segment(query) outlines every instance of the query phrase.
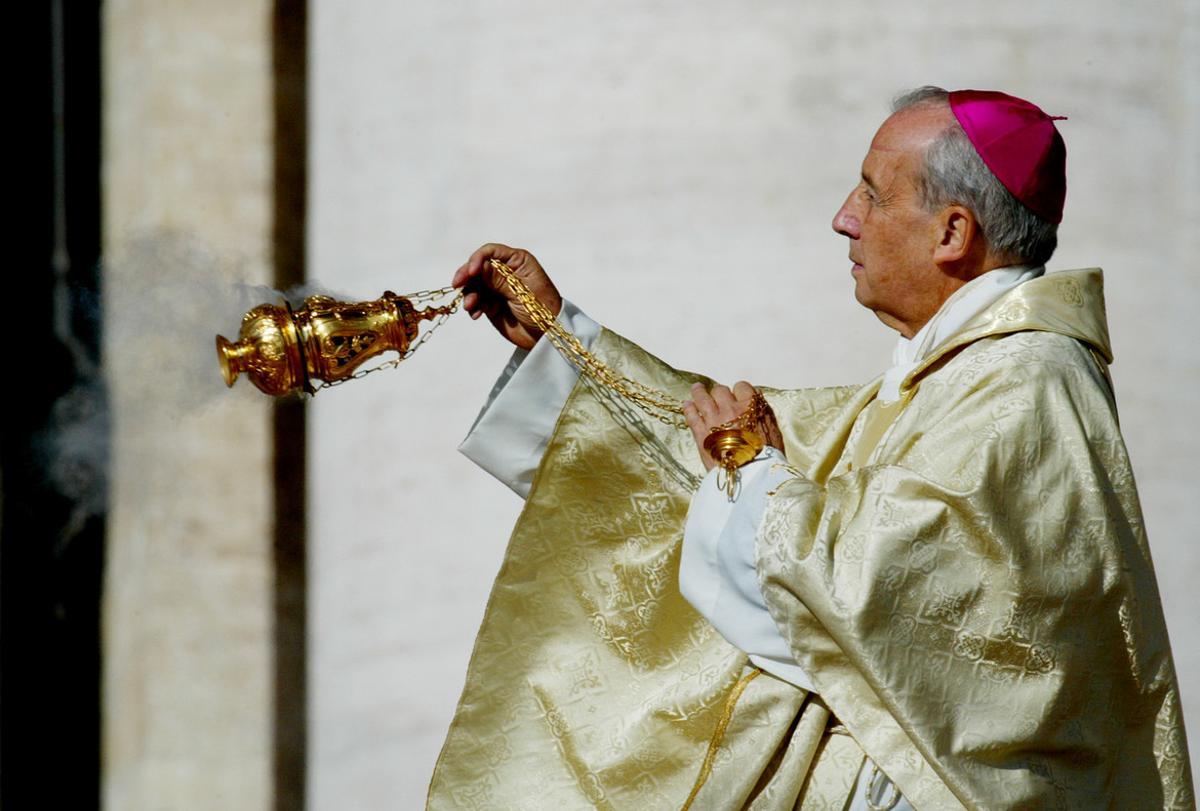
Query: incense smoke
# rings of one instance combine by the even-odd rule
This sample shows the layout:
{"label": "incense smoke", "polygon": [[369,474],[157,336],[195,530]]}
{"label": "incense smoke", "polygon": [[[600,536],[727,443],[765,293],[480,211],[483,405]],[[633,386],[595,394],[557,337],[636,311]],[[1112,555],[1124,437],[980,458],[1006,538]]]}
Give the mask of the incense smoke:
{"label": "incense smoke", "polygon": [[[188,426],[224,397],[264,402],[265,397],[244,378],[230,391],[221,377],[214,344],[217,332],[235,341],[243,314],[258,304],[285,300],[298,307],[309,294],[336,295],[314,285],[300,286],[283,292],[247,281],[251,271],[246,261],[223,256],[195,237],[175,232],[157,232],[129,239],[121,255],[106,259],[101,280],[105,293],[103,303],[88,290],[64,288],[58,291],[62,313],[56,321],[57,337],[74,357],[76,369],[75,385],[57,400],[34,443],[51,486],[71,502],[73,510],[60,533],[56,550],[60,554],[90,517],[107,511],[110,436],[115,422],[134,427],[152,420],[173,420],[181,433],[202,428]],[[101,364],[83,349],[71,326],[77,323],[101,323],[104,336]]]}
{"label": "incense smoke", "polygon": [[243,378],[230,392],[220,375],[214,341],[218,333],[236,341],[243,314],[259,304],[286,301],[298,306],[309,295],[328,292],[312,284],[281,291],[248,281],[250,274],[249,262],[219,255],[203,242],[186,234],[161,232],[130,240],[123,256],[111,263],[107,274],[109,311],[106,345],[114,360],[107,365],[107,374],[122,374],[121,386],[132,386],[145,401],[182,418],[200,413],[219,399],[234,397],[260,399],[264,396]]}

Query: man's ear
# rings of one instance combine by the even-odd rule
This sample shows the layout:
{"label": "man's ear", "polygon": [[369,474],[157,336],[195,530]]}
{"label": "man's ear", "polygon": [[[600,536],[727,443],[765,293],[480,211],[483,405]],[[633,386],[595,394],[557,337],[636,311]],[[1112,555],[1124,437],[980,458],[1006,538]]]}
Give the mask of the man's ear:
{"label": "man's ear", "polygon": [[968,209],[958,204],[944,208],[937,217],[935,235],[937,239],[934,250],[933,258],[936,264],[956,264],[966,258],[981,245],[977,222],[973,213]]}

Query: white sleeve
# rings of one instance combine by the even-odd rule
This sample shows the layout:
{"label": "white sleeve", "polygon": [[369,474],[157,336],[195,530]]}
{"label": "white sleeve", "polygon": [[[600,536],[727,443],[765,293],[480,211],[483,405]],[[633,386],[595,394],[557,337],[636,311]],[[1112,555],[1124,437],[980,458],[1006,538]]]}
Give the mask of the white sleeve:
{"label": "white sleeve", "polygon": [[766,505],[767,494],[792,475],[780,465],[786,460],[780,452],[768,446],[756,459],[739,470],[741,482],[734,502],[716,484],[716,467],[703,479],[690,504],[685,530],[680,566],[680,590],[683,595],[730,643],[749,654],[751,662],[773,675],[806,690],[814,691],[811,680],[795,661],[788,646],[769,614],[758,584],[756,565],[755,541]]}
{"label": "white sleeve", "polygon": [[[529,351],[516,349],[493,387],[483,408],[459,448],[461,452],[523,498],[528,496],[533,479],[560,413],[576,383],[579,372],[548,340],[542,339]],[[565,299],[556,321],[589,349],[600,333],[602,327]]]}

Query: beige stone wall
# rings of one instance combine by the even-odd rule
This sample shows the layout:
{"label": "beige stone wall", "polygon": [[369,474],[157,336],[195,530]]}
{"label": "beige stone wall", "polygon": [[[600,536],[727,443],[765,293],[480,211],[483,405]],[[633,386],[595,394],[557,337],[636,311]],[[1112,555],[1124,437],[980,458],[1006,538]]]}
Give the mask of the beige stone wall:
{"label": "beige stone wall", "polygon": [[[1063,115],[1071,186],[1056,268],[1103,265],[1107,278],[1122,422],[1139,479],[1194,740],[1200,741],[1200,642],[1196,629],[1200,510],[1193,461],[1200,456],[1200,379],[1192,311],[1200,292],[1200,229],[1198,5],[1187,0],[1158,3],[1152,11],[1118,0],[1041,4],[922,2],[888,6],[872,2],[619,3],[524,1],[502,5],[374,2],[315,5],[313,18],[311,279],[363,297],[440,285],[477,244],[495,239],[529,247],[549,266],[565,294],[597,318],[679,366],[782,386],[861,382],[887,365],[894,336],[854,303],[844,240],[829,230],[831,216],[857,178],[859,163],[893,93],[920,84],[1007,89]],[[418,807],[460,687],[473,638],[519,502],[454,452],[508,353],[485,324],[450,322],[404,369],[320,395],[313,407],[313,612],[312,807]]]}
{"label": "beige stone wall", "polygon": [[111,809],[266,809],[271,802],[270,440],[268,402],[247,392],[221,395],[212,344],[214,331],[237,331],[235,280],[263,283],[269,279],[271,151],[270,3],[241,0],[199,3],[116,0],[104,4],[104,142],[105,364],[111,389],[113,454],[104,618],[104,806]]}

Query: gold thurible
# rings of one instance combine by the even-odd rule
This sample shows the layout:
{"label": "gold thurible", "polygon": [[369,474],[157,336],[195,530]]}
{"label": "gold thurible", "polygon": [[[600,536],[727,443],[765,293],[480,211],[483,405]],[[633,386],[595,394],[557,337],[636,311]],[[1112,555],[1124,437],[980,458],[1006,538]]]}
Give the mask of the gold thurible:
{"label": "gold thurible", "polygon": [[[287,304],[263,304],[245,313],[237,342],[216,336],[217,356],[225,383],[231,387],[243,371],[262,392],[276,397],[300,391],[311,393],[384,368],[392,368],[408,357],[458,308],[464,294],[459,291],[448,305],[418,310],[415,305],[448,297],[456,292],[452,287],[401,296],[388,291],[375,301],[350,303],[319,295],[307,298],[301,308],[294,310]],[[568,332],[508,266],[492,258],[491,267],[506,282],[531,319],[558,351],[585,375],[661,422],[686,430],[682,408],[674,398],[620,374],[586,349],[576,337]],[[763,437],[754,429],[769,407],[757,391],[744,414],[712,429],[702,445],[722,469],[717,482],[733,501],[738,488],[738,468],[754,459],[764,446]],[[400,356],[369,368],[362,368],[367,361],[391,350]],[[433,325],[418,337],[418,326],[422,320],[433,320]]]}
{"label": "gold thurible", "polygon": [[[444,297],[454,290],[445,288],[401,297],[388,290],[376,301],[345,303],[323,295],[308,296],[301,308],[293,310],[289,304],[261,304],[245,314],[236,343],[219,335],[215,338],[218,360],[226,385],[231,387],[243,371],[257,388],[269,395],[280,396],[299,391],[311,392],[362,376],[381,367],[394,366],[412,354],[433,329],[418,339],[420,321],[437,319],[434,328],[458,308],[461,293],[447,306],[417,309],[414,303]],[[371,369],[362,368],[367,361],[389,351],[397,352],[399,357]]]}

